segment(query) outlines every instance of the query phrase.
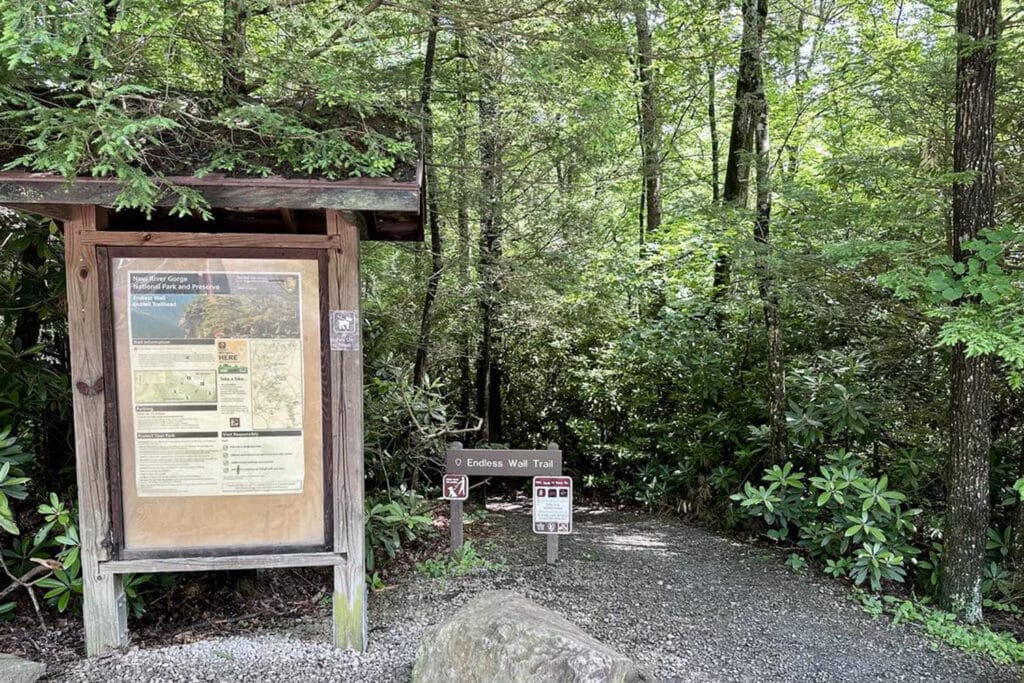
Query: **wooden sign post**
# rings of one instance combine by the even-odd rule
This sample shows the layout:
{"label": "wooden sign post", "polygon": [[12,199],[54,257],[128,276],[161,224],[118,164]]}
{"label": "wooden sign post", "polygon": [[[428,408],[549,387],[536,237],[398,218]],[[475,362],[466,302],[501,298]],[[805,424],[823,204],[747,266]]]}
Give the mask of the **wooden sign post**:
{"label": "wooden sign post", "polygon": [[[122,580],[124,574],[205,570],[329,566],[333,568],[333,627],[336,646],[363,650],[367,636],[364,542],[363,422],[359,249],[360,237],[421,239],[420,175],[415,182],[319,181],[279,179],[178,179],[205,195],[216,218],[208,223],[171,216],[167,202],[152,218],[114,213],[104,207],[118,194],[113,180],[81,180],[70,186],[61,179],[40,174],[0,173],[0,203],[48,216],[64,223],[85,628],[88,656],[127,644],[127,610]],[[388,213],[386,222],[374,215],[377,209]]]}
{"label": "wooden sign post", "polygon": [[[453,442],[446,453],[446,474],[451,475],[500,476],[513,476],[530,477],[546,475],[553,476],[562,474],[562,454],[557,443],[549,443],[547,450],[501,449],[464,449],[460,442]],[[463,499],[450,499],[450,552],[454,554],[464,544]],[[546,533],[546,563],[555,564],[557,560],[559,542],[557,533]]]}

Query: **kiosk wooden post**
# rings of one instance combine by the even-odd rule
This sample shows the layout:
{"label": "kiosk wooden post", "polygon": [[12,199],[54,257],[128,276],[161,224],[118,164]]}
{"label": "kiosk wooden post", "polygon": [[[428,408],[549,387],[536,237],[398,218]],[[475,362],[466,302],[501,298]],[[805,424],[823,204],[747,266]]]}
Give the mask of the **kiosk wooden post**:
{"label": "kiosk wooden post", "polygon": [[105,392],[102,348],[99,277],[95,247],[86,243],[86,237],[95,233],[106,213],[95,206],[72,206],[70,220],[65,223],[65,258],[73,406],[79,499],[79,518],[80,552],[83,582],[83,615],[86,626],[86,648],[88,656],[96,655],[109,648],[120,647],[127,642],[127,610],[121,575],[100,573],[100,563],[110,561],[112,551],[110,489],[109,485],[105,415],[111,392]]}
{"label": "kiosk wooden post", "polygon": [[[172,216],[173,196],[159,199],[152,217],[106,209],[116,200],[120,187],[110,179],[80,179],[69,185],[60,177],[22,172],[0,172],[0,204],[47,216],[64,224],[87,655],[93,656],[128,643],[123,575],[129,573],[328,566],[333,568],[333,628],[335,645],[351,649],[366,649],[367,606],[364,568],[364,465],[359,240],[422,240],[422,171],[413,181],[355,179],[346,181],[206,177],[169,179],[196,189],[209,201],[214,221]],[[191,313],[174,313],[169,321],[179,335],[136,334],[135,312],[164,276],[191,278],[188,300],[229,312],[215,318],[199,317],[209,328],[201,332],[183,325],[192,325]],[[266,354],[284,339],[286,359],[276,362],[295,369],[297,388],[287,405],[297,406],[289,418],[260,418],[267,426],[257,426],[254,385],[244,375],[275,366],[256,363],[256,345]],[[157,365],[171,374],[206,374],[205,407],[153,406],[160,403],[197,402],[193,388],[185,398],[138,399],[139,375],[148,376],[153,360],[165,359],[162,343],[187,359],[202,357],[208,368],[180,371],[181,365]],[[286,315],[290,332],[265,333],[232,320],[242,298],[258,312],[269,286],[275,299],[294,303]],[[177,489],[165,490],[165,462],[182,442],[208,440],[180,462],[167,462],[188,475],[175,474]],[[227,373],[250,390],[247,417],[237,417],[239,403],[222,403],[221,388],[228,397]],[[287,474],[271,480],[265,470],[241,464],[253,448]],[[158,421],[208,409],[213,417],[175,418],[177,427]],[[232,347],[247,349],[248,367],[235,361]],[[347,320],[345,333],[336,338],[332,320]],[[169,285],[157,297],[169,302],[179,295]],[[155,450],[148,439],[168,439],[168,446]],[[275,388],[292,386],[287,380],[273,380]],[[190,470],[196,457],[207,470]],[[295,438],[282,448],[268,442]]]}
{"label": "kiosk wooden post", "polygon": [[[361,324],[355,331],[357,348],[343,351],[332,350],[332,414],[339,417],[341,429],[333,431],[332,446],[335,457],[335,490],[344,491],[346,495],[334,499],[335,520],[334,541],[336,549],[345,548],[346,561],[334,567],[333,618],[334,641],[337,646],[360,650],[365,649],[367,628],[364,545],[364,489]],[[329,292],[330,310],[355,311],[355,320],[360,321],[359,230],[355,215],[330,209],[327,213],[327,235],[339,237],[339,247],[331,253],[329,260]]]}

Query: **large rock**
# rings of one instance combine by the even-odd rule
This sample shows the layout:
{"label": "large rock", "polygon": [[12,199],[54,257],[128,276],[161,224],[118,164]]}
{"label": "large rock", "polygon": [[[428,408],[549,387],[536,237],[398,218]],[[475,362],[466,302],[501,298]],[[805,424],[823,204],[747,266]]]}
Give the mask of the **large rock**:
{"label": "large rock", "polygon": [[45,665],[20,658],[12,655],[0,653],[0,680],[4,683],[34,683],[44,676],[46,669]]}
{"label": "large rock", "polygon": [[571,622],[524,597],[508,591],[489,591],[474,598],[445,621],[427,630],[418,650],[413,675],[414,683],[517,683],[533,681],[548,683],[559,682],[597,683],[602,682],[630,682],[639,680],[635,666],[630,660],[586,634]]}

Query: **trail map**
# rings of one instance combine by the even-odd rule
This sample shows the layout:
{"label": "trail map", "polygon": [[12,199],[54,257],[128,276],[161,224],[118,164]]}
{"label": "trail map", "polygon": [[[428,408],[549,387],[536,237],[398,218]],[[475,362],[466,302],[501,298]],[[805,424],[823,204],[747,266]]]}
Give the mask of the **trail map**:
{"label": "trail map", "polygon": [[302,493],[304,479],[302,288],[301,272],[128,270],[128,309],[134,421],[136,486],[139,497],[241,495]]}
{"label": "trail map", "polygon": [[301,428],[302,419],[302,394],[301,347],[298,340],[263,340],[251,342],[252,363],[253,427],[257,429],[267,429],[275,427]]}

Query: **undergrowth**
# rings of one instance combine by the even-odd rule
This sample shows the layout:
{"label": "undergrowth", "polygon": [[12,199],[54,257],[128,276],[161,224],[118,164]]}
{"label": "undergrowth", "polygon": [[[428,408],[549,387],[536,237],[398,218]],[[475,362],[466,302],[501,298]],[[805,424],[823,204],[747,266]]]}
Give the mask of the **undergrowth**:
{"label": "undergrowth", "polygon": [[[879,596],[860,590],[858,596],[861,608],[875,619],[885,614],[891,616],[893,628],[902,623],[911,623],[920,626],[929,636],[965,652],[982,654],[1001,664],[1024,664],[1024,643],[1019,642],[1011,633],[994,631],[985,625],[972,625],[957,621],[955,615],[908,600],[889,595]],[[939,643],[933,640],[932,649],[937,649]]]}

